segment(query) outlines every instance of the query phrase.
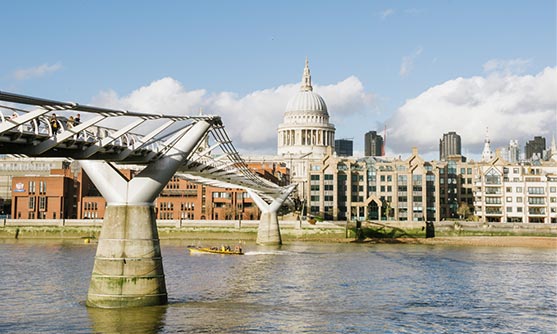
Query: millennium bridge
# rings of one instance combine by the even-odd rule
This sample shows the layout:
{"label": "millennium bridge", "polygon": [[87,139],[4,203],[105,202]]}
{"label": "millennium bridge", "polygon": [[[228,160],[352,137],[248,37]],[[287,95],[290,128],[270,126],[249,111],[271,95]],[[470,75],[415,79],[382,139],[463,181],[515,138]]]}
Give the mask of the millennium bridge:
{"label": "millennium bridge", "polygon": [[[295,186],[281,187],[262,178],[249,169],[234,147],[219,116],[203,115],[169,115],[157,113],[141,113],[125,110],[116,110],[15,94],[0,91],[0,153],[23,157],[63,157],[78,161],[107,202],[107,207],[99,239],[86,304],[92,307],[117,308],[166,304],[168,299],[158,234],[155,221],[154,199],[174,175],[198,183],[222,187],[232,187],[246,190],[261,211],[256,243],[266,245],[278,245],[282,244],[277,214],[278,210],[288,198]],[[142,170],[129,181],[117,169],[126,165],[143,166]],[[76,122],[77,113],[85,115]]]}

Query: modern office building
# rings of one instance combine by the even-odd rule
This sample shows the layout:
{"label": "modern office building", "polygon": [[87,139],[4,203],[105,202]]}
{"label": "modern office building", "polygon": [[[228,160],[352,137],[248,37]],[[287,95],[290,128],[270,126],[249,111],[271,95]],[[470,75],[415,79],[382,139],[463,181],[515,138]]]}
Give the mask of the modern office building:
{"label": "modern office building", "polygon": [[533,140],[528,141],[525,145],[525,159],[528,160],[534,159],[535,160],[539,160],[543,159],[544,152],[546,149],[546,142],[545,137],[537,136],[535,136]]}
{"label": "modern office building", "polygon": [[450,157],[454,159],[455,157],[459,160],[462,156],[461,151],[461,137],[455,131],[443,134],[443,136],[439,143],[439,157],[440,161],[448,161]]}
{"label": "modern office building", "polygon": [[336,139],[335,142],[335,152],[337,156],[347,157],[349,156],[353,156],[353,140],[351,139]]}
{"label": "modern office building", "polygon": [[376,131],[368,131],[364,136],[364,155],[371,157],[378,157],[384,155],[384,140],[382,136],[378,135]]}

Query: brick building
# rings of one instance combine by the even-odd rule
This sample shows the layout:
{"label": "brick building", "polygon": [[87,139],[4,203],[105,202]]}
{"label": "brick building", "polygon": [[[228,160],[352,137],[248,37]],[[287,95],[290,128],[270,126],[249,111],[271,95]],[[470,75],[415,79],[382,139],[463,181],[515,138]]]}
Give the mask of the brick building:
{"label": "brick building", "polygon": [[53,219],[78,218],[78,210],[77,201],[79,189],[79,184],[77,180],[72,177],[70,169],[53,169],[50,176],[18,176],[12,178],[12,217],[18,219]]}
{"label": "brick building", "polygon": [[[12,205],[11,209],[12,217],[19,219],[58,219],[62,218],[79,219],[103,219],[105,211],[106,202],[87,175],[79,168],[70,169],[69,165],[63,169],[52,169],[49,175],[32,175],[12,177]],[[247,192],[239,189],[213,187],[193,183],[174,176],[161,192],[155,201],[157,219],[166,220],[232,220],[236,219],[249,220],[259,219],[260,212]],[[282,185],[287,185],[289,181],[289,171],[283,164],[272,162],[268,163],[250,163],[248,167],[270,181]],[[129,180],[139,172],[135,170],[124,169],[119,171]]]}

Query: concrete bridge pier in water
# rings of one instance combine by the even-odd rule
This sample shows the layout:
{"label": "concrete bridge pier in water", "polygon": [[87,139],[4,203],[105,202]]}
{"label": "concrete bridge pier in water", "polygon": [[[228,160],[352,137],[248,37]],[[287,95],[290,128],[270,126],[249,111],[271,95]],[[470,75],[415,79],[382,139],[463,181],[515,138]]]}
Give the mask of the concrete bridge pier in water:
{"label": "concrete bridge pier in water", "polygon": [[135,177],[129,181],[110,164],[104,161],[80,161],[84,170],[107,201],[107,207],[98,243],[91,280],[86,303],[89,307],[115,308],[158,305],[167,304],[167,294],[159,239],[155,219],[154,200],[176,171],[184,162],[189,154],[206,134],[211,125],[206,121],[199,121],[190,128],[182,131],[181,136],[163,157],[151,163]]}

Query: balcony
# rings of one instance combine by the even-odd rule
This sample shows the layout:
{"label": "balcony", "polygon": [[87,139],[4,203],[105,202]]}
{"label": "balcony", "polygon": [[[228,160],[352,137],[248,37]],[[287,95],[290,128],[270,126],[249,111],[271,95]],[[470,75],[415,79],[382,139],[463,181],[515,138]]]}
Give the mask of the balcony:
{"label": "balcony", "polygon": [[502,211],[500,209],[490,208],[486,208],[485,216],[500,216],[502,215]]}
{"label": "balcony", "polygon": [[528,211],[528,215],[531,216],[545,216],[546,214],[546,212],[545,208],[529,208]]}

